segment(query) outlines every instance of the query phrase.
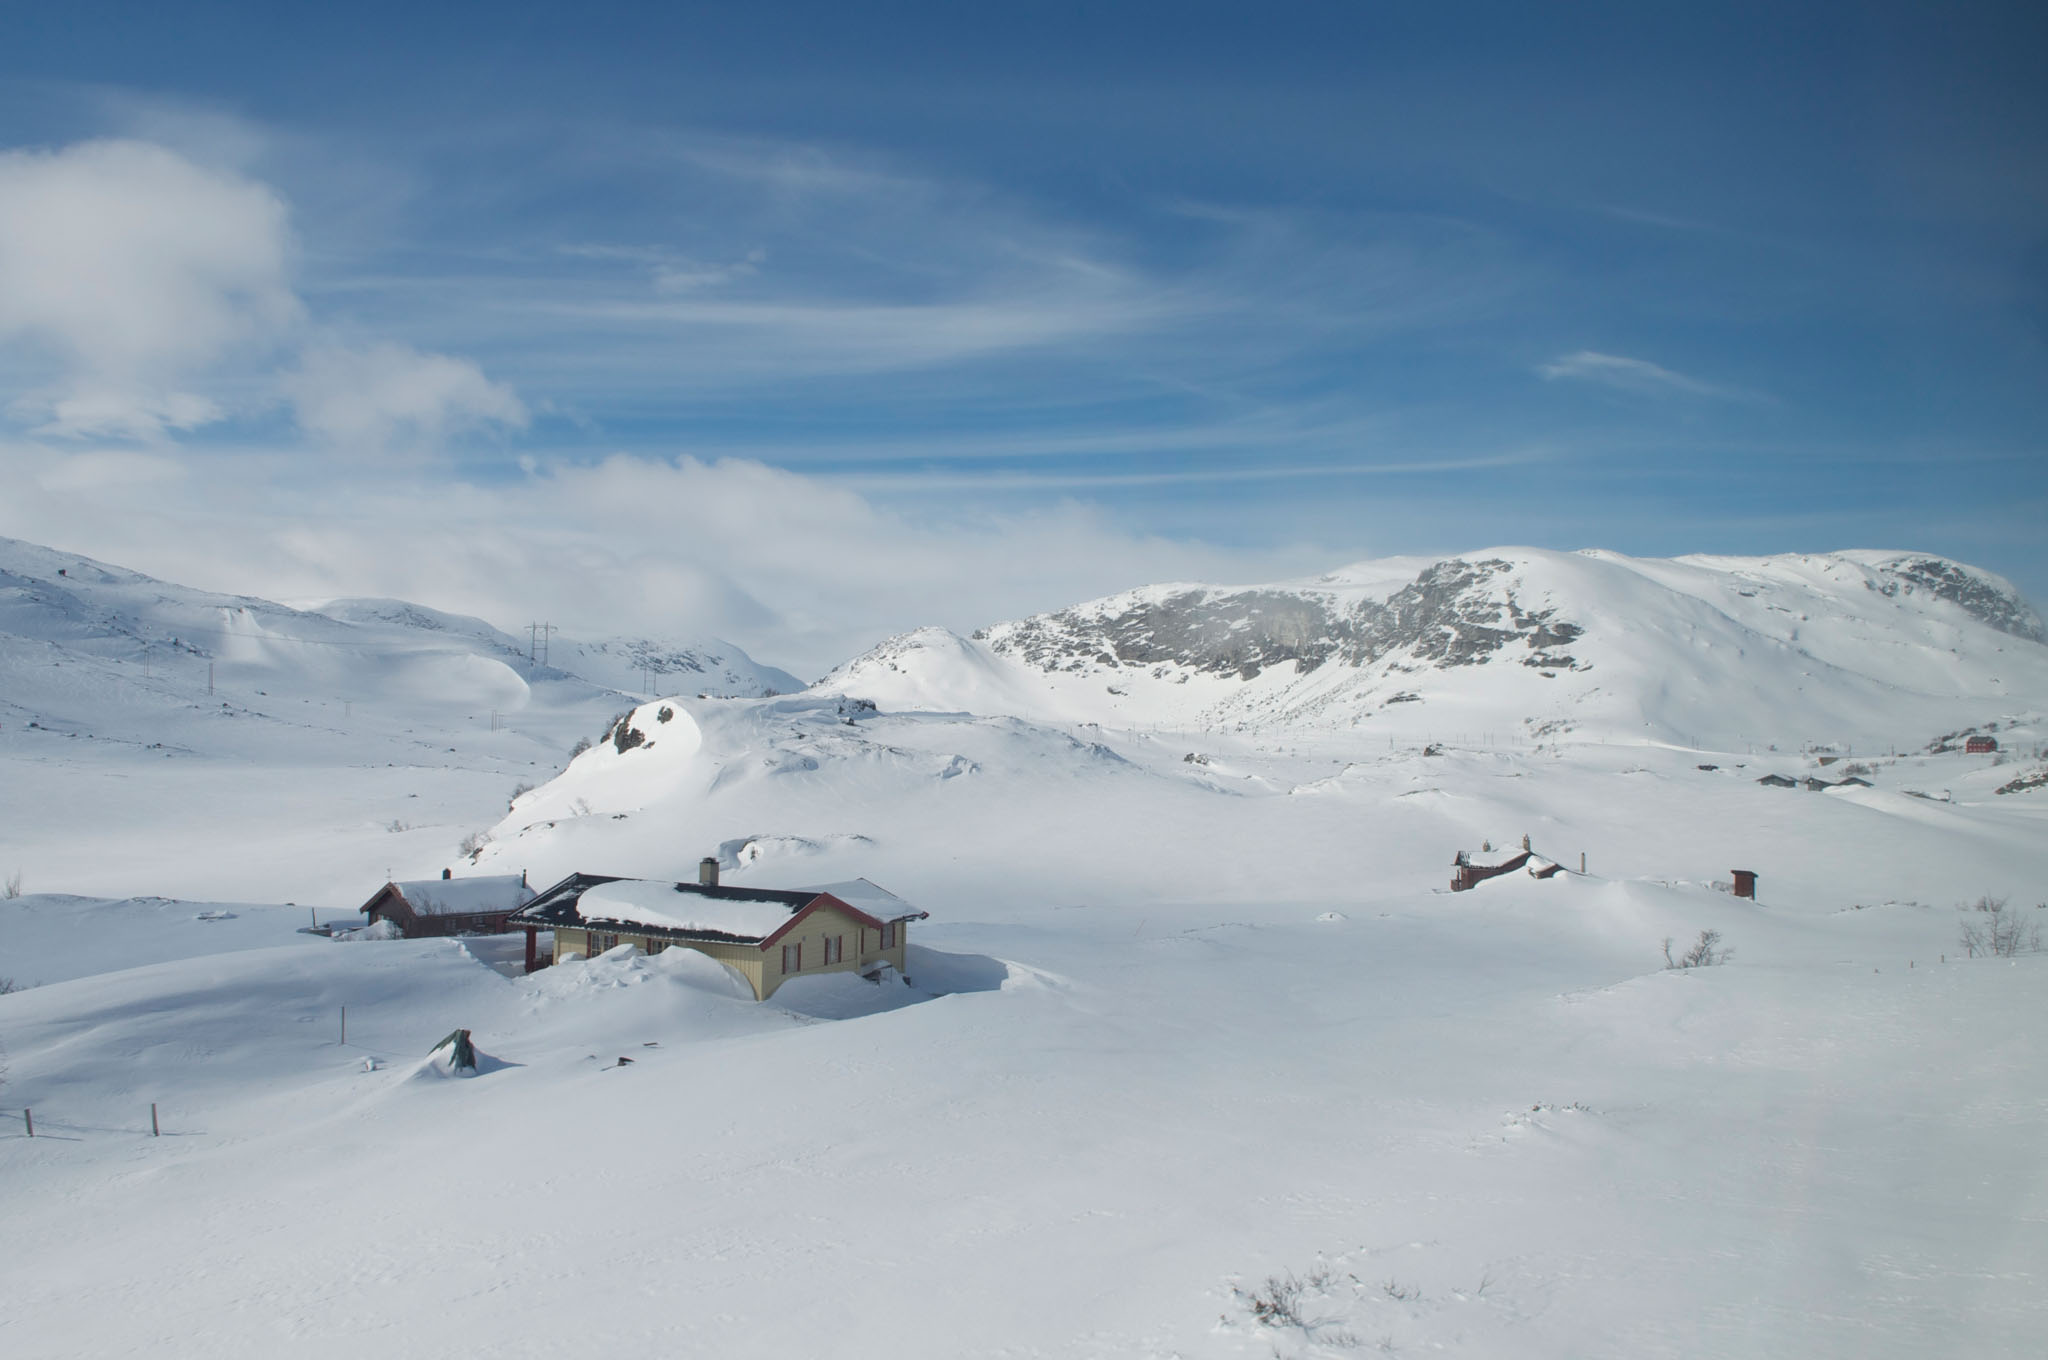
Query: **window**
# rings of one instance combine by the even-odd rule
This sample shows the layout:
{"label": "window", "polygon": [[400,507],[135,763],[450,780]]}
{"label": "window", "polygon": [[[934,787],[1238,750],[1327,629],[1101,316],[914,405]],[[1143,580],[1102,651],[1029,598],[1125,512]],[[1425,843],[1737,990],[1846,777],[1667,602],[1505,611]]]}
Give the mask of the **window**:
{"label": "window", "polygon": [[843,961],[843,936],[826,936],[823,942],[823,964],[829,965]]}
{"label": "window", "polygon": [[896,922],[883,923],[881,935],[882,941],[881,948],[885,950],[894,948],[897,944],[899,928]]}
{"label": "window", "polygon": [[801,970],[801,942],[786,944],[782,946],[782,970],[784,974],[794,973]]}

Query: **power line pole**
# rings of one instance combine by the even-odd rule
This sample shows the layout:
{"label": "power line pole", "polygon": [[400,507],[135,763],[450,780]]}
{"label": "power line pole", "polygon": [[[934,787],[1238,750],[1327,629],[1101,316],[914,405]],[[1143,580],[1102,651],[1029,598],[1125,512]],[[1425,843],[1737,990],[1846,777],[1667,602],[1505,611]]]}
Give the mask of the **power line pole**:
{"label": "power line pole", "polygon": [[539,664],[545,666],[548,661],[548,639],[554,629],[552,624],[547,622],[529,623],[530,638],[529,655],[530,670],[534,665],[536,644],[539,650]]}

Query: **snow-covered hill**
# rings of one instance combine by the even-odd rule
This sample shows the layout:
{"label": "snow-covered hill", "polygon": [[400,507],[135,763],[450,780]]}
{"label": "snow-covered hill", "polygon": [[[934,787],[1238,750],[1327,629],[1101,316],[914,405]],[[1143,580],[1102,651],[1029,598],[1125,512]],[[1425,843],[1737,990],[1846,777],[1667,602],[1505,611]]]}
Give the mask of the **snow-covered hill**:
{"label": "snow-covered hill", "polygon": [[[342,600],[312,610],[184,587],[56,549],[0,539],[0,848],[0,876],[20,872],[42,889],[295,897],[339,904],[383,869],[432,873],[451,862],[458,841],[502,812],[510,787],[547,778],[578,739],[593,737],[649,677],[637,665],[694,693],[754,695],[797,686],[795,679],[727,644],[580,643],[556,634],[545,666],[529,660],[529,642],[478,620],[396,600]],[[282,879],[239,874],[251,838],[301,846],[301,869]]]}
{"label": "snow-covered hill", "polygon": [[[1,1332],[22,1354],[343,1355],[373,1343],[404,1356],[610,1350],[701,1355],[1329,1357],[1367,1350],[1472,1357],[2025,1355],[2048,1321],[2032,1280],[2048,1267],[2038,1070],[2048,1013],[2035,1003],[2048,957],[1965,958],[1973,901],[2006,897],[2024,927],[2048,921],[2048,692],[2032,612],[1979,573],[1884,553],[1733,563],[1508,552],[1354,568],[1314,582],[1249,590],[1159,587],[965,637],[912,633],[794,696],[715,698],[695,676],[677,696],[631,705],[565,672],[535,675],[486,624],[379,602],[315,616],[208,596],[180,627],[248,611],[206,659],[123,619],[172,617],[146,602],[46,640],[40,694],[134,726],[190,710],[186,751],[37,730],[1,732],[0,876],[26,862],[29,893],[0,902],[0,977],[51,984],[0,997],[0,1216],[34,1251],[0,1263]],[[521,976],[522,939],[331,942],[294,932],[357,904],[390,872],[689,875],[708,853],[737,881],[784,888],[866,876],[932,913],[912,929],[908,985],[800,977],[757,1006],[701,955],[619,951]],[[1521,843],[1563,869],[1448,892],[1453,855]],[[459,1026],[487,1059],[472,1080],[448,1080],[427,1053]],[[1664,957],[1710,929],[1735,956],[1726,966],[1667,971]],[[191,707],[198,659],[233,688],[229,718]],[[340,722],[306,689],[324,663],[360,697]],[[525,707],[469,715],[506,677],[525,687]],[[1726,890],[1737,866],[1761,876],[1755,901]],[[604,735],[553,777],[569,738]],[[471,862],[452,847],[496,819]],[[390,654],[341,639],[410,638]]]}
{"label": "snow-covered hill", "polygon": [[1754,558],[1633,559],[1613,553],[1496,549],[1445,560],[1397,559],[1359,564],[1312,580],[1257,587],[1151,586],[984,630],[967,639],[931,628],[897,637],[832,673],[824,687],[898,709],[962,710],[1138,728],[1262,730],[1363,729],[1405,737],[1492,734],[1497,741],[1574,732],[1593,739],[1670,741],[1728,749],[1775,743],[1912,744],[1965,721],[2048,694],[2048,649],[2041,619],[2004,580],[1927,555],[1869,552]]}

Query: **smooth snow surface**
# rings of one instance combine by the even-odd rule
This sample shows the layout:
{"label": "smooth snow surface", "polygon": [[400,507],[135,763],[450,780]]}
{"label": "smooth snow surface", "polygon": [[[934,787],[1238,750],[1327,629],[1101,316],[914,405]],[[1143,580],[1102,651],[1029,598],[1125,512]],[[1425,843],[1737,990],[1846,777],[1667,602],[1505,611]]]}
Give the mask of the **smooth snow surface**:
{"label": "smooth snow surface", "polygon": [[[901,638],[797,696],[625,700],[528,678],[530,727],[450,721],[450,690],[431,689],[345,729],[306,692],[238,676],[233,718],[148,700],[148,676],[9,640],[0,661],[17,680],[58,659],[81,679],[33,678],[92,739],[0,722],[0,880],[22,870],[25,895],[0,901],[0,1028],[0,1344],[9,1356],[637,1356],[1286,1360],[1376,1354],[1563,1360],[1579,1357],[2033,1357],[2048,1334],[2048,954],[1968,958],[1961,937],[1984,897],[2048,929],[2048,651],[1982,575],[1896,554],[1673,562],[1501,550],[1440,635],[1491,659],[1441,667],[1420,635],[1355,666],[1294,627],[1315,612],[1276,587],[1202,606],[1243,648],[1172,615],[1103,602],[967,638]],[[695,920],[714,900],[672,890],[708,854],[738,883],[855,893],[861,879],[919,905],[902,974],[794,977],[767,1003],[696,951],[613,952],[523,975],[524,938],[332,941],[298,931],[343,917],[392,875],[634,875],[605,893],[625,908]],[[1291,589],[1387,603],[1440,563],[1367,563]],[[1499,863],[1525,836],[1551,879],[1515,872],[1449,893],[1454,855]],[[1531,647],[1499,590],[1584,630],[1565,645]],[[390,658],[336,656],[334,692],[380,693]],[[433,1045],[459,1027],[476,1043],[474,1076],[434,1076]],[[1667,970],[1705,930],[1731,955],[1721,966]],[[1172,639],[1194,662],[1122,660]],[[1760,875],[1754,902],[1724,890],[1737,866]],[[1997,735],[1999,755],[1963,754],[1970,729]],[[1871,786],[1769,788],[1764,775]],[[571,738],[607,736],[563,767]]]}
{"label": "smooth snow surface", "polygon": [[624,880],[592,887],[580,895],[579,910],[584,918],[620,921],[684,931],[709,932],[754,940],[764,939],[789,922],[793,912],[786,903],[706,896],[680,889],[675,883]]}

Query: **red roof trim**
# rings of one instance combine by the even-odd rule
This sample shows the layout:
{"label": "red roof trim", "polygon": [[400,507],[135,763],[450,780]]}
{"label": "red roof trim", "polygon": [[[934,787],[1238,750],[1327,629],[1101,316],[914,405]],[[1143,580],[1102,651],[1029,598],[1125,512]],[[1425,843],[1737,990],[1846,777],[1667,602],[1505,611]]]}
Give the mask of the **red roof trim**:
{"label": "red roof trim", "polygon": [[854,907],[829,893],[820,893],[796,912],[781,926],[762,941],[759,947],[765,952],[769,947],[781,939],[814,912],[829,906],[848,916],[861,925],[881,929],[884,923],[871,915]]}

